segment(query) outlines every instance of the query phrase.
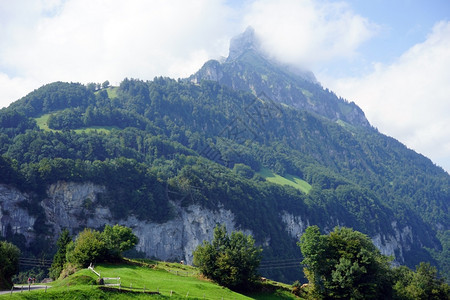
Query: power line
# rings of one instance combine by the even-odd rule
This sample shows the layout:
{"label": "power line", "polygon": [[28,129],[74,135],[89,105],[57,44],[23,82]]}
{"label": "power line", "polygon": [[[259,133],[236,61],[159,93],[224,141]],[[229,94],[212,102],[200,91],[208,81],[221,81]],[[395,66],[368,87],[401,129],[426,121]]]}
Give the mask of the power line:
{"label": "power line", "polygon": [[301,264],[302,258],[287,258],[285,259],[276,259],[261,261],[260,263],[259,270],[268,270],[279,269],[296,268],[300,268]]}
{"label": "power line", "polygon": [[23,266],[45,267],[50,267],[54,261],[50,260],[38,258],[24,257],[23,257],[21,258],[19,258],[19,264]]}
{"label": "power line", "polygon": [[301,258],[293,258],[289,259],[281,259],[267,260],[261,261],[261,264],[276,262],[276,263],[280,262],[295,261],[300,261],[303,259]]}

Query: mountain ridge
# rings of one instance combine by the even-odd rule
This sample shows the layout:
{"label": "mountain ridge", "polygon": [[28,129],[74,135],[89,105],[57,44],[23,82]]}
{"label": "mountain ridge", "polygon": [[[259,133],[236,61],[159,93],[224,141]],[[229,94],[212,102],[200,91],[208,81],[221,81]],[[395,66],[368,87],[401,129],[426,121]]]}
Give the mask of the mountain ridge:
{"label": "mountain ridge", "polygon": [[289,64],[284,64],[269,56],[262,50],[259,40],[253,28],[249,27],[246,31],[232,39],[230,43],[229,55],[223,63],[213,60],[207,61],[199,71],[186,79],[197,84],[202,80],[213,80],[237,90],[247,91],[257,95],[262,94],[276,102],[288,105],[316,113],[334,121],[341,120],[354,125],[369,127],[370,125],[363,112],[354,102],[350,103],[340,98],[320,85],[311,71],[305,71]]}
{"label": "mountain ridge", "polygon": [[[94,222],[93,216],[100,214],[102,222],[118,223],[125,222],[136,231],[143,242],[138,248],[146,255],[188,260],[190,251],[203,239],[212,239],[212,220],[216,219],[252,233],[263,248],[266,259],[286,259],[300,254],[296,242],[306,226],[316,224],[328,232],[335,226],[347,226],[368,234],[383,253],[395,256],[397,262],[413,267],[422,259],[445,267],[446,235],[449,231],[448,204],[450,197],[450,176],[428,159],[372,128],[359,109],[318,85],[290,75],[251,50],[243,53],[232,63],[206,62],[212,66],[198,71],[223,77],[218,80],[207,80],[206,75],[179,81],[161,77],[148,81],[126,78],[109,94],[111,87],[98,89],[74,83],[57,82],[45,85],[0,111],[0,224],[2,238],[16,241],[24,250],[39,253],[46,247],[39,242],[54,239],[64,220],[72,220],[68,229],[74,233]],[[309,108],[276,101],[268,81],[281,88],[287,81],[296,86],[287,94],[293,96],[298,92],[312,103]],[[264,169],[285,178],[292,176],[308,183],[308,191],[269,182],[259,174]],[[301,275],[299,270],[269,270],[264,275],[292,282]],[[48,115],[48,130],[39,129],[35,119]],[[74,130],[103,126],[104,131]],[[254,82],[254,93],[247,88]],[[198,229],[189,232],[184,226]],[[202,210],[211,216],[205,219]]]}

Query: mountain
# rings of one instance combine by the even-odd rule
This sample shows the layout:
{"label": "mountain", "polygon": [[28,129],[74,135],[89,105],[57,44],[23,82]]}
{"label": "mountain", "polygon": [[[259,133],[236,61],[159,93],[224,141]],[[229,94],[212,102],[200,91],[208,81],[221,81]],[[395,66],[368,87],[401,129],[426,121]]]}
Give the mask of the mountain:
{"label": "mountain", "polygon": [[261,44],[253,28],[249,27],[246,31],[232,39],[230,45],[229,55],[225,62],[221,63],[216,60],[210,60],[196,73],[189,77],[190,81],[196,83],[206,80],[212,80],[236,90],[250,91],[257,96],[263,95],[277,103],[283,104],[318,114],[334,121],[341,120],[353,125],[364,126],[370,126],[362,110],[354,102],[350,103],[338,97],[333,93],[324,89],[317,81],[313,73],[301,70],[293,66],[283,64],[265,54],[260,45]]}
{"label": "mountain", "polygon": [[448,203],[450,196],[450,175],[426,158],[407,148],[396,140],[380,133],[369,124],[359,108],[320,86],[310,73],[287,68],[261,52],[251,29],[231,42],[230,56],[225,62],[209,61],[194,75],[184,80],[157,77],[150,81],[125,78],[119,86],[57,82],[45,85],[0,111],[0,225],[2,238],[15,242],[28,255],[52,254],[51,247],[63,227],[75,233],[86,227],[96,228],[117,223],[131,227],[140,240],[135,255],[192,262],[192,251],[204,240],[212,239],[213,228],[218,223],[253,234],[258,244],[264,247],[261,273],[267,277],[289,282],[301,277],[300,251],[296,243],[307,226],[316,224],[327,233],[337,226],[348,226],[369,235],[382,253],[394,256],[395,262],[413,267],[421,261],[428,261],[448,271],[449,228]]}

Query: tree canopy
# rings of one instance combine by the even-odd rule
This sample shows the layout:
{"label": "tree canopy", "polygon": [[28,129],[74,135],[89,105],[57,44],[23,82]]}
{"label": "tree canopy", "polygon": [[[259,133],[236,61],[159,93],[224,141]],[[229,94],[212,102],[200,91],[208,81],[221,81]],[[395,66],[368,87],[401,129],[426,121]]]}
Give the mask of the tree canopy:
{"label": "tree canopy", "polygon": [[19,265],[20,251],[14,244],[4,241],[0,241],[0,289],[7,289],[11,288],[12,284],[12,276],[19,271]]}
{"label": "tree canopy", "polygon": [[382,255],[367,236],[357,231],[343,227],[337,227],[328,235],[322,235],[317,226],[309,226],[301,237],[299,245],[304,258],[303,262],[305,274],[312,286],[313,293],[322,298],[368,299],[378,299],[391,295],[391,287],[389,279],[389,261],[387,257]]}
{"label": "tree canopy", "polygon": [[104,230],[101,232],[90,228],[86,228],[78,234],[74,242],[70,242],[67,246],[67,261],[79,266],[86,267],[91,263],[96,263],[108,261],[116,261],[121,259],[123,251],[130,250],[137,244],[138,240],[137,236],[133,234],[131,229],[127,227],[119,225],[110,226],[106,224]]}
{"label": "tree canopy", "polygon": [[262,249],[254,245],[254,240],[251,235],[246,235],[241,232],[233,232],[228,236],[225,225],[215,227],[214,233],[214,237],[211,243],[206,241],[194,251],[194,265],[198,266],[203,275],[215,281],[221,285],[234,289],[243,290],[249,289],[252,284],[257,278],[257,271],[260,262]]}
{"label": "tree canopy", "polygon": [[367,236],[350,228],[342,227],[336,227],[328,235],[322,234],[317,226],[309,226],[300,239],[299,245],[304,258],[302,262],[304,266],[304,272],[310,284],[308,296],[314,299],[397,299],[402,300],[425,299],[450,299],[450,287],[442,279],[438,278],[436,268],[427,263],[420,263],[415,272],[404,266],[392,267],[389,262],[391,258],[381,254]]}

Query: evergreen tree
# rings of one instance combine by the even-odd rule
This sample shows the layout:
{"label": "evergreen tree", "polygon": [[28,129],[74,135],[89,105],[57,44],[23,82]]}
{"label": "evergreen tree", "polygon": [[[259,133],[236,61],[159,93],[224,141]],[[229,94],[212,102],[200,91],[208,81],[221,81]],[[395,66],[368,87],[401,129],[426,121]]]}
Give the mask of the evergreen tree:
{"label": "evergreen tree", "polygon": [[53,261],[52,265],[50,269],[50,275],[53,280],[57,279],[63,269],[66,262],[66,258],[67,246],[72,240],[72,239],[68,230],[69,229],[63,229],[57,241],[57,247],[58,249],[53,259]]}

